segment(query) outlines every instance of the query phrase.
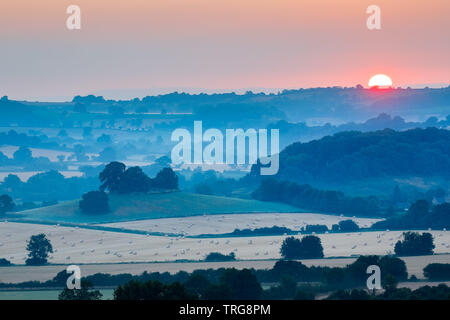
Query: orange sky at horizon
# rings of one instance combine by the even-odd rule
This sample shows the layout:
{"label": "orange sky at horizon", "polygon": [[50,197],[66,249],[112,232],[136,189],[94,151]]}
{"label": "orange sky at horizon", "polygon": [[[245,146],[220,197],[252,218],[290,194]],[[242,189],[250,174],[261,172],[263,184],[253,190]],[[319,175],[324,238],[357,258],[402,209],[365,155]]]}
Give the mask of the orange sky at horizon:
{"label": "orange sky at horizon", "polygon": [[[450,0],[399,0],[394,2],[389,0],[301,0],[150,0],[46,0],[38,1],[16,0],[8,3],[0,2],[0,38],[2,42],[0,53],[0,94],[22,99],[61,98],[116,89],[176,88],[234,89],[241,88],[279,88],[366,85],[373,74],[384,73],[391,77],[395,86],[406,86],[412,84],[448,84],[450,71]],[[66,9],[69,4],[80,5],[82,17],[82,30],[70,31],[65,28]],[[380,5],[382,30],[371,31],[366,28],[366,8],[372,4]]]}

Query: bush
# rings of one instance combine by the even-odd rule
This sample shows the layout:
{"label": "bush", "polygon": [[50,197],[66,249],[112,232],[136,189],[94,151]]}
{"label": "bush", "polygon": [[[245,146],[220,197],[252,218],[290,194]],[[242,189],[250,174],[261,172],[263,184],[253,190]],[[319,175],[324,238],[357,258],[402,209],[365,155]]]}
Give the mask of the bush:
{"label": "bush", "polygon": [[251,229],[236,229],[230,234],[237,236],[258,235],[278,235],[289,234],[298,233],[295,231],[285,227],[274,226],[272,227],[267,227]]}
{"label": "bush", "polygon": [[306,277],[309,269],[305,265],[298,261],[286,260],[280,260],[275,263],[274,267],[270,271],[270,281],[280,281],[284,275],[288,275],[297,280],[298,281],[303,281],[308,280],[304,277]]}
{"label": "bush", "polygon": [[289,237],[284,240],[282,244],[280,252],[283,257],[287,259],[305,259],[324,258],[323,249],[320,238],[315,236],[304,236],[301,240],[293,237]]}
{"label": "bush", "polygon": [[324,233],[328,231],[329,231],[327,226],[325,225],[308,225],[305,227],[301,229],[302,233],[314,233],[312,232],[319,233]]}
{"label": "bush", "polygon": [[0,266],[10,266],[11,264],[12,263],[8,260],[3,258],[0,258]]}
{"label": "bush", "polygon": [[354,221],[349,219],[350,220],[345,220],[341,221],[338,223],[339,229],[342,232],[354,232],[359,231],[360,228],[359,227]]}
{"label": "bush", "polygon": [[430,280],[450,280],[450,264],[431,263],[433,264],[429,264],[423,269],[424,275],[424,276]]}
{"label": "bush", "polygon": [[205,259],[205,261],[210,262],[230,261],[232,261],[236,260],[234,252],[232,252],[228,255],[226,255],[216,252],[211,252],[213,253],[209,253]]}
{"label": "bush", "polygon": [[395,253],[399,256],[404,256],[427,255],[432,255],[435,247],[433,243],[433,236],[429,233],[424,233],[421,235],[416,232],[403,232],[404,240],[402,241],[398,241],[395,246]]}
{"label": "bush", "polygon": [[79,203],[79,207],[82,212],[86,214],[104,214],[109,212],[108,195],[103,191],[92,191],[82,195],[82,199]]}

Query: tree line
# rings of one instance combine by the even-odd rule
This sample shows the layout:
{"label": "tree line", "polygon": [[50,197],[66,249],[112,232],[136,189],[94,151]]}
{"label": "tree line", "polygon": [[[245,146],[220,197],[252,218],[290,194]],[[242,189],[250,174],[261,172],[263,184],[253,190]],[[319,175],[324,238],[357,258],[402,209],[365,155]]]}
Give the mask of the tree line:
{"label": "tree line", "polygon": [[380,210],[377,198],[373,197],[350,197],[339,191],[321,190],[312,187],[306,184],[300,185],[294,182],[286,181],[279,181],[274,178],[269,178],[261,181],[259,187],[252,193],[252,197],[257,200],[266,201],[280,202],[292,205],[303,209],[324,212],[331,212],[336,214],[340,214],[364,216],[376,216],[380,214]]}

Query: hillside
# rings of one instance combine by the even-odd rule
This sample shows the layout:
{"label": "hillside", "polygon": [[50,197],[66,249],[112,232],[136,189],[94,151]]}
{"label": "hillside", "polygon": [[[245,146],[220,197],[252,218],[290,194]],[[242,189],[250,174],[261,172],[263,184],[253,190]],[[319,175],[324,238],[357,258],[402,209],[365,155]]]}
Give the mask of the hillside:
{"label": "hillside", "polygon": [[[306,143],[294,143],[284,149],[280,154],[280,168],[276,178],[280,180],[288,180],[301,183],[334,182],[346,183],[374,178],[399,177],[429,177],[433,176],[446,178],[450,177],[450,131],[445,129],[428,128],[403,131],[396,131],[388,129],[371,132],[362,132],[352,131],[339,133]],[[255,167],[251,172],[260,172]]]}
{"label": "hillside", "polygon": [[45,222],[90,223],[106,223],[135,220],[193,216],[207,214],[247,213],[270,212],[299,212],[299,209],[283,204],[216,196],[212,196],[182,192],[172,192],[170,193],[138,194],[122,195],[110,194],[109,201],[111,212],[104,215],[90,215],[82,214],[78,208],[78,201],[69,201],[53,206],[24,211],[14,214],[10,214],[11,218],[17,218],[21,220]]}

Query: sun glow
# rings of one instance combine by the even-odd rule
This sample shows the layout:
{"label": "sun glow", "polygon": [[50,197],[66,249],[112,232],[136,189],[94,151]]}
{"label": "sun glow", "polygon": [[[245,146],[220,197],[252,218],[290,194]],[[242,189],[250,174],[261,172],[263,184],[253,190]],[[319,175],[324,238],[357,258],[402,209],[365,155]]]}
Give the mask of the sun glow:
{"label": "sun glow", "polygon": [[375,87],[384,88],[388,88],[392,86],[392,80],[386,75],[382,74],[378,74],[371,77],[368,84],[370,88]]}

